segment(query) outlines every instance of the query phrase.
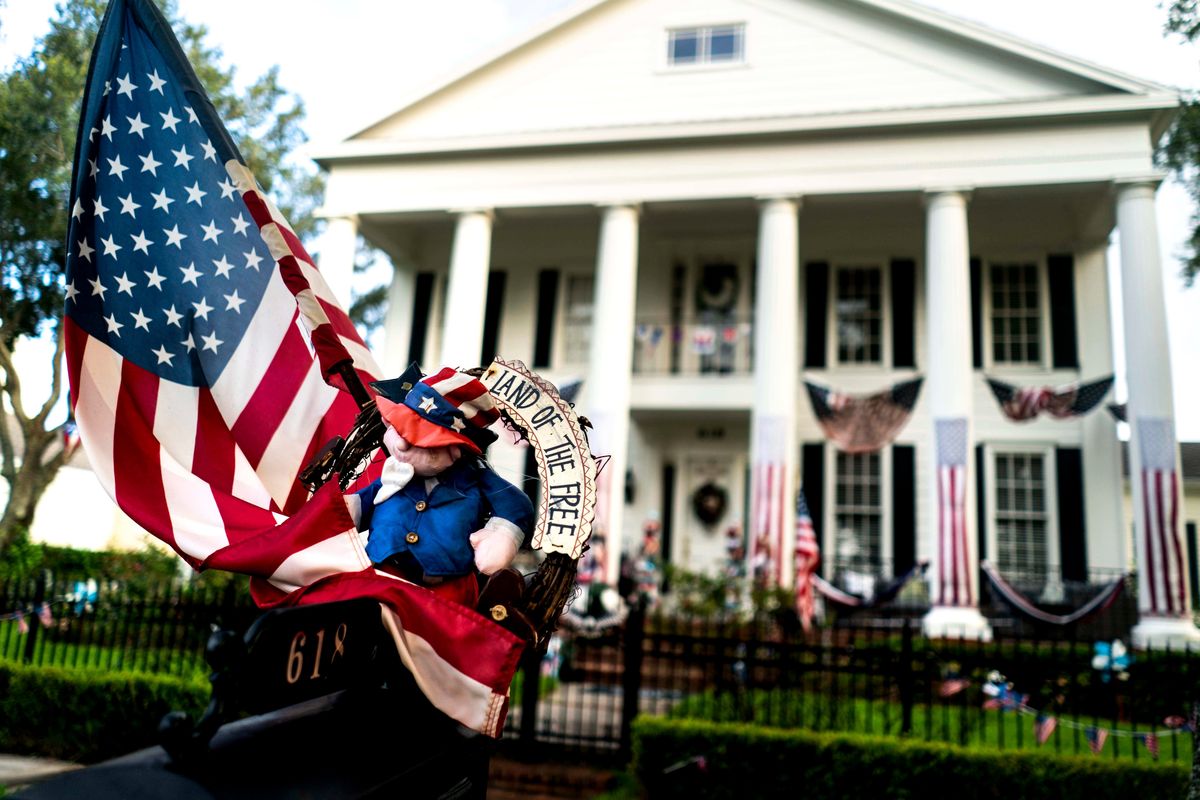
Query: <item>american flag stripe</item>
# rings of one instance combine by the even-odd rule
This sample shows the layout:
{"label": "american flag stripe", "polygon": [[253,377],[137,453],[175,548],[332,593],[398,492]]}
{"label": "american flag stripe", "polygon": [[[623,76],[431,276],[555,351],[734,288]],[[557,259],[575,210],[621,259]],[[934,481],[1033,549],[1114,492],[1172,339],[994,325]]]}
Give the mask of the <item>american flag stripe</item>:
{"label": "american flag stripe", "polygon": [[306,343],[294,324],[299,314],[293,308],[292,321],[265,371],[272,375],[272,383],[260,383],[248,396],[248,401],[239,414],[231,430],[252,465],[259,465],[272,438],[274,431],[287,408],[278,403],[277,396],[293,396],[299,392],[312,366]]}
{"label": "american flag stripe", "polygon": [[1141,540],[1144,553],[1147,590],[1151,615],[1186,616],[1189,612],[1185,555],[1179,531],[1179,506],[1180,490],[1176,468],[1177,455],[1174,426],[1171,420],[1159,418],[1138,418],[1135,427],[1135,436],[1141,461]]}
{"label": "american flag stripe", "polygon": [[974,605],[971,555],[966,513],[967,468],[966,461],[967,437],[967,420],[960,418],[935,420],[935,426],[938,533],[940,561],[938,568],[938,603],[942,605]]}

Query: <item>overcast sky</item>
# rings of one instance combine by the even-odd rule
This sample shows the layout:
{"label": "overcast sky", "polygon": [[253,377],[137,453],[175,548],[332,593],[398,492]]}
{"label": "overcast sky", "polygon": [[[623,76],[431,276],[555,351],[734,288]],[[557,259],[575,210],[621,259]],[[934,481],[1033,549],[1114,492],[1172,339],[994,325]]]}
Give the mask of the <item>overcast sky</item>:
{"label": "overcast sky", "polygon": [[[570,0],[394,0],[179,0],[180,11],[190,22],[203,24],[241,78],[248,81],[278,63],[283,85],[303,98],[309,113],[305,127],[315,145],[336,141],[393,110],[402,98],[432,82],[460,62],[509,39],[572,4]],[[1130,75],[1181,88],[1200,88],[1200,49],[1163,38],[1164,13],[1157,0],[926,0],[924,4]],[[1167,183],[1159,192],[1159,217],[1168,287],[1168,309],[1180,439],[1200,440],[1200,305],[1200,289],[1183,290],[1175,255],[1187,236],[1189,207],[1181,188]],[[0,10],[0,68],[7,68],[15,57],[28,53],[37,38],[46,31],[55,0],[10,0]],[[1117,335],[1118,367],[1123,363],[1123,348]]]}

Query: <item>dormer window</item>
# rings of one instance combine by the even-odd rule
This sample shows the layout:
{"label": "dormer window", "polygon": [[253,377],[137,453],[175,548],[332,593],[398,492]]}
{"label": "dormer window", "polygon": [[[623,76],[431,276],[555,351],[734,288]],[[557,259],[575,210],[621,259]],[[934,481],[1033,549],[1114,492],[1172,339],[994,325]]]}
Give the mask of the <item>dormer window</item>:
{"label": "dormer window", "polygon": [[670,66],[739,63],[744,60],[744,24],[705,26],[673,29],[669,31],[667,59]]}

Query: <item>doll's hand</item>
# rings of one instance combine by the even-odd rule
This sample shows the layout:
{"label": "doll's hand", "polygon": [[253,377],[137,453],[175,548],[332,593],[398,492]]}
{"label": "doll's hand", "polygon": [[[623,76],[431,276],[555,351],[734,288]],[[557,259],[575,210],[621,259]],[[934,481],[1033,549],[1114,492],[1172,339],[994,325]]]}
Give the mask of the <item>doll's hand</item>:
{"label": "doll's hand", "polygon": [[475,563],[478,570],[485,575],[491,575],[509,566],[514,559],[523,537],[521,531],[509,522],[493,517],[483,528],[471,534],[469,541],[475,552]]}

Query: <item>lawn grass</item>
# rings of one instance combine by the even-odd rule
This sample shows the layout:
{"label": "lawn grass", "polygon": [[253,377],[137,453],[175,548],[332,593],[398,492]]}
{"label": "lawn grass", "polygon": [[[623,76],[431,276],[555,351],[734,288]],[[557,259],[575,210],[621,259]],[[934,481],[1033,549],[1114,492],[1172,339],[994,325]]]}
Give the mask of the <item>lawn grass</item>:
{"label": "lawn grass", "polygon": [[893,699],[836,698],[825,694],[776,689],[747,691],[740,694],[704,692],[684,699],[667,714],[673,718],[702,719],[717,722],[748,722],[770,727],[901,736],[915,740],[947,742],[975,750],[1039,750],[1053,754],[1091,754],[1083,727],[1104,728],[1110,733],[1097,758],[1146,762],[1155,760],[1143,743],[1121,732],[1153,730],[1159,734],[1159,761],[1190,765],[1192,741],[1188,734],[1169,734],[1163,726],[1146,721],[1130,722],[1065,714],[1057,716],[1058,725],[1044,745],[1038,745],[1034,733],[1035,715],[1010,711],[986,710],[971,701],[915,703],[908,732],[903,734],[902,704]]}

